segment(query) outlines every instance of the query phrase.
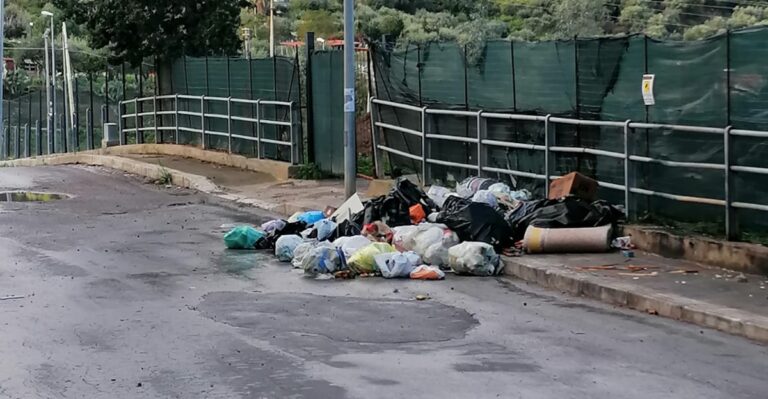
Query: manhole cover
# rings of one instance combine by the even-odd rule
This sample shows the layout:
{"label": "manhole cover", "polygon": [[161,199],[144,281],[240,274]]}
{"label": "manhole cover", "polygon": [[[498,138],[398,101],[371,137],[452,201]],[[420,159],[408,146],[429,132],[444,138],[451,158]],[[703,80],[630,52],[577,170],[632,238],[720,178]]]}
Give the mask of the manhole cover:
{"label": "manhole cover", "polygon": [[71,198],[68,194],[53,193],[33,192],[17,191],[15,192],[0,192],[0,202],[47,202]]}

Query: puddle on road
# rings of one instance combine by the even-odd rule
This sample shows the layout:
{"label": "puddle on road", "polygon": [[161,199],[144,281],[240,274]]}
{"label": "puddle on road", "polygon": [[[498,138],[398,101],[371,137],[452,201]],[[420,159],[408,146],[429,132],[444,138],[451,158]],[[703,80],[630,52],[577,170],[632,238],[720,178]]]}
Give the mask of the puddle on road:
{"label": "puddle on road", "polygon": [[227,250],[215,259],[214,263],[218,269],[226,273],[241,276],[246,278],[250,278],[249,271],[254,268],[263,266],[271,258],[263,251],[237,250]]}
{"label": "puddle on road", "polygon": [[72,197],[66,194],[37,192],[17,191],[12,192],[0,192],[0,202],[49,202],[57,200],[68,199]]}

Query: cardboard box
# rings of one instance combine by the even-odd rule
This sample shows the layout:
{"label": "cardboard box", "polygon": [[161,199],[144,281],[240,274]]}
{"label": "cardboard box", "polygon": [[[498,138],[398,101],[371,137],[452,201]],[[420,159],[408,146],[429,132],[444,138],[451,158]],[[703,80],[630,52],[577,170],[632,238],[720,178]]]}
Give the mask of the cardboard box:
{"label": "cardboard box", "polygon": [[597,200],[597,196],[598,182],[577,172],[573,172],[551,182],[548,199],[557,199],[571,195],[581,198],[588,201],[593,201]]}

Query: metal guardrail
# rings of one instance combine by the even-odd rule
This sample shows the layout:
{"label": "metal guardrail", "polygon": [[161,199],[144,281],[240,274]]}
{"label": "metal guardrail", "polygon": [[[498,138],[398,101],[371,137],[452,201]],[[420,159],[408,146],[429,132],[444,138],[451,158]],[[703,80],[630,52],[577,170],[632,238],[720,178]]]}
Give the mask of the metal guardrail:
{"label": "metal guardrail", "polygon": [[[378,176],[383,176],[381,153],[394,154],[421,162],[421,171],[425,184],[431,183],[430,165],[441,165],[473,170],[480,176],[485,172],[500,173],[547,181],[560,177],[553,175],[553,153],[590,154],[622,160],[624,168],[624,185],[598,181],[601,187],[623,191],[625,210],[629,218],[631,214],[631,200],[633,194],[658,197],[682,202],[722,206],[725,210],[725,226],[728,239],[737,238],[735,209],[748,209],[768,212],[768,205],[733,201],[734,185],[733,172],[768,175],[768,168],[735,165],[732,153],[732,140],[733,136],[768,138],[768,132],[734,129],[730,126],[721,128],[649,123],[585,120],[555,117],[478,111],[459,111],[415,106],[372,98],[368,100],[371,113],[372,137],[375,150],[375,168]],[[722,135],[724,147],[724,160],[723,164],[671,161],[632,154],[630,137],[635,129],[664,129],[674,131]],[[680,167],[719,170],[724,173],[723,199],[705,198],[655,191],[636,187],[632,163],[658,164],[674,168]],[[623,128],[623,152],[606,151],[590,148],[557,146],[554,141],[554,124],[558,124]],[[497,119],[544,123],[544,145],[490,140],[485,137],[488,119]],[[487,151],[488,147],[501,147],[539,151],[544,154],[544,174],[490,167],[487,162]],[[461,137],[438,134],[430,132],[427,125],[429,115],[447,115],[476,119],[476,137]],[[477,145],[477,164],[467,164],[441,160],[432,157],[430,140],[443,140]],[[421,156],[402,151],[380,144],[377,133],[389,129],[421,138]],[[385,123],[376,119],[380,114],[378,107],[388,107],[418,114],[422,120],[419,131]],[[545,184],[545,191],[549,193],[549,184]]]}
{"label": "metal guardrail", "polygon": [[[120,145],[127,144],[129,134],[135,135],[136,143],[144,143],[144,132],[153,132],[157,144],[162,143],[162,132],[172,132],[175,144],[179,144],[180,135],[186,133],[199,135],[201,144],[203,149],[209,148],[209,140],[211,136],[224,137],[228,140],[227,152],[232,153],[233,140],[243,140],[255,143],[257,158],[265,158],[262,143],[266,143],[290,148],[290,162],[295,165],[302,162],[300,118],[297,108],[293,102],[266,100],[255,100],[227,97],[197,96],[177,94],[137,98],[120,102],[118,111]],[[264,126],[274,126],[283,139],[264,138]],[[234,115],[233,104],[250,105],[251,112],[247,115]],[[217,131],[207,127],[211,120],[219,120],[226,121],[226,131]],[[226,104],[226,114],[214,113],[207,111],[212,103]],[[233,121],[248,124],[248,129],[242,129],[250,134],[233,130]],[[186,126],[179,116],[187,116],[188,122],[195,118],[201,127]],[[264,111],[266,107],[273,107],[275,118],[268,117],[269,113]],[[165,124],[166,119],[172,120],[172,125]],[[278,119],[277,115],[286,115],[285,119]],[[189,111],[193,104],[197,111]],[[186,102],[188,107],[179,107]],[[133,111],[128,112],[129,106]]]}

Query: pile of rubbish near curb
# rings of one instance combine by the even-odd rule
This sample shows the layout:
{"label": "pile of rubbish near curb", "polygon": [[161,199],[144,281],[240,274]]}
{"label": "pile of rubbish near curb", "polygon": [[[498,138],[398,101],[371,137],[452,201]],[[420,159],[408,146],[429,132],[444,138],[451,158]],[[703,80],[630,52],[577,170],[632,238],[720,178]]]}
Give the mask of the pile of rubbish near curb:
{"label": "pile of rubbish near curb", "polygon": [[528,190],[513,190],[509,185],[490,178],[469,177],[458,185],[455,192],[441,186],[431,186],[427,192],[405,178],[398,179],[388,194],[363,202],[356,194],[338,208],[297,213],[286,220],[272,220],[256,228],[249,226],[237,226],[225,235],[224,240],[229,249],[270,249],[280,261],[288,262],[308,275],[347,278],[375,276],[432,280],[444,279],[446,271],[459,275],[492,276],[500,274],[504,267],[499,254],[518,255],[522,253],[571,252],[603,252],[609,249],[615,225],[623,219],[623,211],[604,201],[596,201],[597,182],[578,174],[571,174],[553,182],[550,191],[550,199],[534,199]]}

